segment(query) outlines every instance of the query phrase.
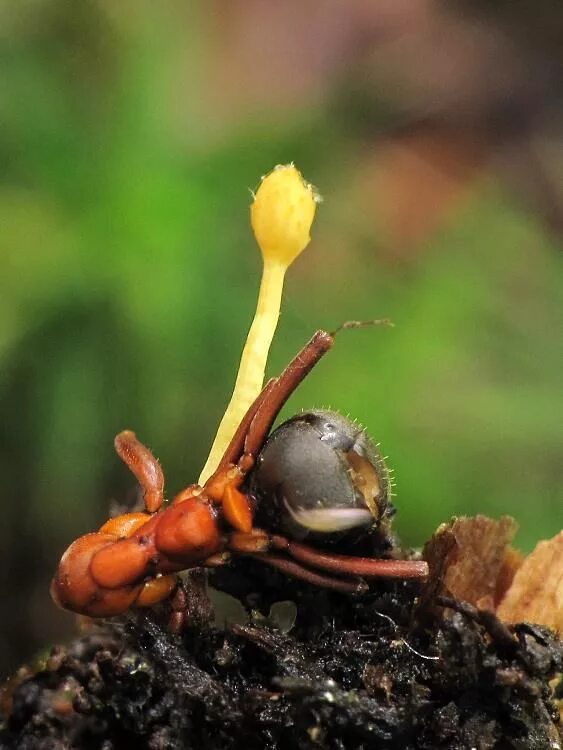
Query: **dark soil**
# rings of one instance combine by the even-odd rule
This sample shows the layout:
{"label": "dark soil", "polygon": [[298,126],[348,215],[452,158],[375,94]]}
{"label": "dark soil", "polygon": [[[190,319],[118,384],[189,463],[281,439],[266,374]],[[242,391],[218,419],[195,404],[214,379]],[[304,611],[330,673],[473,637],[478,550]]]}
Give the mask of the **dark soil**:
{"label": "dark soil", "polygon": [[[190,623],[183,635],[171,635],[166,629],[167,607],[90,627],[66,647],[56,647],[38,672],[6,691],[3,701],[6,717],[0,728],[0,747],[24,750],[144,748],[253,749],[261,748],[350,750],[354,748],[552,750],[562,747],[559,719],[549,683],[563,668],[562,642],[547,630],[524,624],[508,629],[492,615],[482,617],[471,607],[415,605],[419,584],[380,582],[365,596],[353,598],[290,581],[250,560],[212,574],[213,586],[233,594],[247,606],[248,622],[219,628],[215,625],[200,573],[193,574],[188,582]],[[272,603],[289,600],[297,606],[297,620],[288,632],[283,632],[269,615]]]}

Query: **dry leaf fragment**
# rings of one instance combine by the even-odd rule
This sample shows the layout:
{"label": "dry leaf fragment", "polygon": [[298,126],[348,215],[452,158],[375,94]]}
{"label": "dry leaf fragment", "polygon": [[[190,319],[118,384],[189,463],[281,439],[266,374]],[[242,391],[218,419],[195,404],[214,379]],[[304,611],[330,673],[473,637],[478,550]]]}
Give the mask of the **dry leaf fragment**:
{"label": "dry leaf fragment", "polygon": [[494,611],[496,603],[496,595],[499,579],[502,578],[505,589],[510,585],[515,572],[514,565],[518,565],[519,561],[513,557],[514,552],[510,545],[517,531],[517,524],[511,517],[505,516],[495,520],[482,515],[471,518],[463,517],[453,521],[451,528],[456,540],[458,554],[454,564],[449,566],[445,576],[445,586],[453,595],[474,605],[480,609],[486,609]]}
{"label": "dry leaf fragment", "polygon": [[475,517],[454,518],[450,523],[441,526],[426,546],[424,552],[424,557],[429,563],[432,571],[431,579],[434,583],[434,594],[445,593],[467,602],[479,608],[494,611],[496,604],[511,584],[515,573],[521,563],[521,557],[510,545],[517,529],[516,523],[510,516],[495,520],[479,515]]}
{"label": "dry leaf fragment", "polygon": [[534,551],[523,561],[497,610],[498,617],[507,622],[513,623],[525,621],[546,626],[563,636],[563,531],[550,540],[539,542]]}

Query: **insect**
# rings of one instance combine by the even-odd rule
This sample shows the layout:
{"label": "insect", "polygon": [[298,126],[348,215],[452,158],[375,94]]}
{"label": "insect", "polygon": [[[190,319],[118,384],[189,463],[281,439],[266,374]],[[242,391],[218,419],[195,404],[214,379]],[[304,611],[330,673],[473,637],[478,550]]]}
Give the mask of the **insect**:
{"label": "insect", "polygon": [[[106,522],[97,532],[86,534],[71,544],[61,559],[50,590],[58,605],[87,616],[102,617],[123,613],[131,607],[149,607],[179,591],[177,573],[187,568],[223,566],[233,555],[247,555],[286,574],[314,585],[356,595],[367,590],[366,577],[425,578],[429,572],[425,561],[380,559],[341,555],[318,547],[318,542],[378,526],[387,513],[389,485],[386,467],[363,432],[343,418],[330,412],[313,411],[288,421],[268,437],[272,424],[288,398],[333,344],[335,335],[319,330],[279,376],[262,386],[268,351],[277,323],[285,271],[307,245],[317,200],[316,194],[292,164],[276,168],[263,179],[251,206],[251,223],[265,262],[256,313],[243,353],[232,399],[224,416],[198,484],[189,485],[169,503],[164,502],[164,476],[159,462],[131,431],[124,431],[115,438],[116,451],[136,477],[144,493],[145,512],[123,514]],[[179,608],[175,627],[182,626]]]}
{"label": "insect", "polygon": [[[368,589],[364,578],[425,578],[429,572],[426,561],[365,558],[341,555],[314,547],[299,540],[311,533],[320,536],[375,524],[385,511],[387,487],[385,479],[370,453],[363,432],[354,443],[352,434],[346,434],[345,423],[335,424],[332,413],[312,412],[283,425],[265,442],[275,418],[290,395],[333,344],[335,335],[319,330],[278,377],[269,381],[245,414],[217,468],[203,486],[189,485],[168,504],[164,504],[164,477],[159,463],[130,430],[120,433],[115,440],[116,451],[137,478],[144,492],[146,512],[125,514],[109,520],[97,531],[78,538],[63,555],[51,589],[53,597],[63,608],[94,617],[117,615],[134,606],[150,606],[168,597],[176,586],[176,572],[193,567],[212,567],[226,563],[231,555],[248,555],[291,576],[321,587],[358,595]],[[292,425],[310,426],[319,431],[317,438],[310,435],[295,446],[298,452],[309,451],[316,462],[309,465],[312,490],[300,505],[298,493],[304,462],[295,477],[279,461],[288,458]],[[272,498],[272,488],[285,481],[289,489],[279,513],[279,526],[287,531],[282,534],[253,526],[258,494],[262,504]],[[340,503],[311,500],[315,481],[322,483],[320,497],[327,498],[327,483],[338,482],[349,490]],[[328,456],[337,461],[333,448],[340,440],[349,465],[329,466]],[[324,457],[328,437],[334,444]],[[249,480],[254,492],[245,491]],[[354,471],[355,481],[350,481],[350,470]]]}

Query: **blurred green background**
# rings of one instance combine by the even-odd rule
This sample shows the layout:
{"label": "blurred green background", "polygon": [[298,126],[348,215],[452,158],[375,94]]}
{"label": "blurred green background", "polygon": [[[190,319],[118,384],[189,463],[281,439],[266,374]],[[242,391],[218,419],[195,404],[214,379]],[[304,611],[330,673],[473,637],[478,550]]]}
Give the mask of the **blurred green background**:
{"label": "blurred green background", "polygon": [[513,514],[521,526],[517,544],[526,551],[562,527],[562,471],[563,260],[561,250],[560,45],[552,44],[563,20],[555,2],[533,33],[524,8],[468,13],[462,1],[446,12],[440,2],[313,3],[136,1],[123,2],[43,0],[0,1],[0,398],[1,604],[0,675],[74,630],[73,617],[54,608],[47,588],[61,552],[73,538],[103,523],[111,504],[134,496],[134,483],[113,452],[113,435],[129,426],[163,461],[170,494],[197,478],[228,397],[255,302],[261,264],[248,224],[249,191],[274,164],[294,161],[325,197],[314,226],[312,245],[291,270],[269,372],[277,373],[317,327],[333,328],[345,320],[390,316],[397,327],[343,333],[334,349],[296,393],[284,415],[308,406],[330,406],[357,417],[388,453],[397,481],[398,529],[406,542],[419,546],[450,514]]}

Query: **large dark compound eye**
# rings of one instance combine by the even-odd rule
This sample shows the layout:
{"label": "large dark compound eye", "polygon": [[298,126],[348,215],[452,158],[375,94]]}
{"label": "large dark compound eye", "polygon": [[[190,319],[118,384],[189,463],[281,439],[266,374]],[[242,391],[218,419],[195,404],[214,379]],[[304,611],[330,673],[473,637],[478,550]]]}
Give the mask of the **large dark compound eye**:
{"label": "large dark compound eye", "polygon": [[278,527],[294,538],[300,539],[311,533],[323,535],[338,535],[355,528],[377,525],[388,510],[390,489],[389,474],[383,459],[363,429],[338,413],[322,410],[313,410],[294,417],[281,425],[270,435],[258,457],[249,488],[258,501],[258,514],[272,527]]}

